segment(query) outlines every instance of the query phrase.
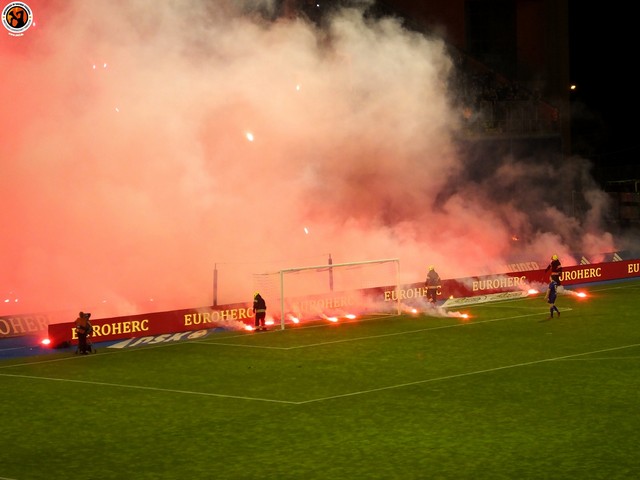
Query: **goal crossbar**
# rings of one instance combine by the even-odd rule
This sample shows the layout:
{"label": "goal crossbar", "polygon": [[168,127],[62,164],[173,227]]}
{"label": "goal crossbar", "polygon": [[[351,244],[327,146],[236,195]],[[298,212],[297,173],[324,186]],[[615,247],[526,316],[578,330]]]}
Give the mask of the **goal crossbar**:
{"label": "goal crossbar", "polygon": [[401,314],[401,308],[399,291],[399,284],[400,280],[399,275],[399,258],[387,258],[389,259],[370,260],[366,261],[339,263],[332,263],[313,266],[297,267],[282,269],[277,272],[279,276],[280,289],[281,329],[285,329],[285,309],[284,280],[285,274],[298,272],[308,270],[329,270],[333,268],[354,266],[353,267],[372,264],[395,263],[395,293],[397,314]]}

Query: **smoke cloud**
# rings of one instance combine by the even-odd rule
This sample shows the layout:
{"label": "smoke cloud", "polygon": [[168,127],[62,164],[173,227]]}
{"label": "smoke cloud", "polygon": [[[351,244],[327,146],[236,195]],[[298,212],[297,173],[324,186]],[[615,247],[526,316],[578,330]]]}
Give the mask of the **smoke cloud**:
{"label": "smoke cloud", "polygon": [[[479,152],[460,145],[461,113],[450,79],[455,70],[444,40],[409,31],[395,18],[369,19],[359,8],[337,11],[320,26],[299,15],[278,15],[275,5],[264,2],[154,2],[145,0],[104,2],[28,1],[37,22],[19,38],[0,31],[0,67],[4,94],[0,109],[0,188],[2,192],[0,251],[0,314],[63,312],[69,322],[78,310],[92,311],[94,318],[212,305],[213,270],[217,270],[218,303],[250,302],[254,290],[252,274],[299,266],[349,262],[399,257],[402,283],[422,282],[431,263],[444,279],[504,271],[503,265],[520,258],[544,261],[555,252],[569,265],[575,251],[611,252],[614,238],[602,229],[607,197],[591,184],[588,162],[577,159],[565,162]],[[578,182],[588,193],[582,216],[574,217],[565,199]]]}

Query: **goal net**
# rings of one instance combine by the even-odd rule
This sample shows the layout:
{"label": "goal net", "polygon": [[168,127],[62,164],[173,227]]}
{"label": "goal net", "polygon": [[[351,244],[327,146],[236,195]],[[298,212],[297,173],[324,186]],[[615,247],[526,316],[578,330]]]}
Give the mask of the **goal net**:
{"label": "goal net", "polygon": [[254,274],[254,288],[265,298],[268,307],[267,320],[284,329],[286,324],[295,324],[311,320],[321,320],[336,321],[341,317],[356,315],[387,314],[400,314],[399,292],[399,259],[381,259],[365,261],[289,268],[269,273]]}

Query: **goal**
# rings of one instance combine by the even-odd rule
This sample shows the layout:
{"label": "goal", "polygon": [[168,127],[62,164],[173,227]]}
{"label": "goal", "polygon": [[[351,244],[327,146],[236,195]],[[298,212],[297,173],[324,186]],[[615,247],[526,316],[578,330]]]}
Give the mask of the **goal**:
{"label": "goal", "polygon": [[329,263],[322,265],[288,268],[269,273],[254,274],[254,287],[267,300],[268,310],[267,317],[284,330],[286,323],[295,324],[310,320],[326,319],[334,321],[341,316],[371,314],[400,314],[399,285],[399,259],[380,259],[345,263]]}

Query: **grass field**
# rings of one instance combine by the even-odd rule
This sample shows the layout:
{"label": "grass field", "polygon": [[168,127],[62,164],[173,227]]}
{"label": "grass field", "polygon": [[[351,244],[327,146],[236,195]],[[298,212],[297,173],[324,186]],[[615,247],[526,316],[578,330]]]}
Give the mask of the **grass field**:
{"label": "grass field", "polygon": [[562,294],[557,301],[562,317],[543,322],[549,312],[542,296],[464,307],[471,319],[419,315],[363,319],[352,323],[314,325],[262,333],[220,332],[202,339],[123,350],[100,348],[96,354],[81,357],[68,352],[0,360],[0,404],[2,408],[2,445],[0,449],[0,478],[17,480],[94,479],[630,479],[640,478],[640,281],[587,286],[588,299]]}

